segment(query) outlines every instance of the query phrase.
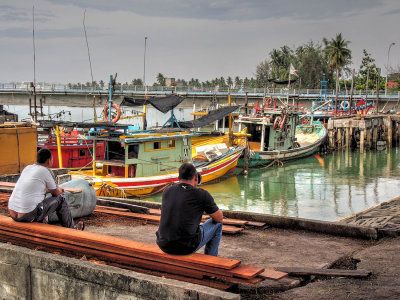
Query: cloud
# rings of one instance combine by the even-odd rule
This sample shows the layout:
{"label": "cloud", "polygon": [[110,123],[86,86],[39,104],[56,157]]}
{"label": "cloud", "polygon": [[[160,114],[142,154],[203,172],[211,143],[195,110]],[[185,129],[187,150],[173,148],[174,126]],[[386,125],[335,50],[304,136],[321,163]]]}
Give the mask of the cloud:
{"label": "cloud", "polygon": [[[336,18],[351,13],[359,13],[364,10],[373,8],[382,5],[382,0],[315,0],[199,0],[149,0],[145,1],[139,0],[99,0],[95,1],[89,0],[72,0],[68,3],[83,8],[89,8],[107,11],[129,11],[143,16],[177,18],[200,19],[247,21],[265,19],[274,19],[284,17],[299,19],[312,19]],[[59,0],[49,0],[50,2],[59,3]]]}
{"label": "cloud", "polygon": [[[33,14],[33,7],[27,8],[28,7],[23,8],[7,5],[0,5],[0,22],[32,22]],[[35,22],[41,23],[47,22],[51,20],[55,17],[54,14],[47,10],[39,9],[35,8],[34,14],[35,16]]]}
{"label": "cloud", "polygon": [[[45,39],[68,38],[82,38],[83,34],[83,27],[72,27],[74,28],[52,29],[41,29],[35,31],[35,39]],[[5,38],[17,39],[21,39],[32,38],[32,29],[20,27],[9,28],[0,30],[0,39]],[[107,33],[104,33],[104,30],[100,31],[94,28],[90,28],[90,37],[100,37],[107,36]]]}

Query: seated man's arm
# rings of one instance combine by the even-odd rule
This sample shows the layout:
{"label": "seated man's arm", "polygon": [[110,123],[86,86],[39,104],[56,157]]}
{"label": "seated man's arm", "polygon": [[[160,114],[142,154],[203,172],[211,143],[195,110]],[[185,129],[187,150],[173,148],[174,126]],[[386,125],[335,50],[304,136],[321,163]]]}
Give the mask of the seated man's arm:
{"label": "seated man's arm", "polygon": [[57,189],[51,190],[47,190],[47,192],[53,194],[51,195],[55,197],[63,193],[64,191],[64,189],[60,187],[55,188]]}
{"label": "seated man's arm", "polygon": [[223,214],[221,210],[218,209],[217,211],[211,214],[210,213],[210,217],[214,220],[213,221],[218,223],[222,223],[223,218]]}

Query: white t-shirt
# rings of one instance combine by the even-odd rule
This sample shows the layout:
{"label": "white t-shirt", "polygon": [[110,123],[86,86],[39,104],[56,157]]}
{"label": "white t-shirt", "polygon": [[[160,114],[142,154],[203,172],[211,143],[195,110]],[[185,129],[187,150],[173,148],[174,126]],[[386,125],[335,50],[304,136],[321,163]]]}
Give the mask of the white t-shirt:
{"label": "white t-shirt", "polygon": [[46,189],[53,190],[57,188],[57,186],[53,177],[50,169],[35,163],[34,165],[29,165],[25,167],[19,178],[9,199],[8,208],[19,213],[26,213],[30,212],[36,208],[37,204],[44,200],[46,193]]}

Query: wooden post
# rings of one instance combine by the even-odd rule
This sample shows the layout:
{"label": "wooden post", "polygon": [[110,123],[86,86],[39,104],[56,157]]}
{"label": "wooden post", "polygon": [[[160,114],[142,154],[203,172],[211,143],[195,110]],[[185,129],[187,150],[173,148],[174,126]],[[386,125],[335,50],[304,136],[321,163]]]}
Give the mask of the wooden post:
{"label": "wooden post", "polygon": [[336,148],[335,145],[334,134],[334,130],[330,129],[329,131],[328,129],[329,143],[331,149],[335,149]]}
{"label": "wooden post", "polygon": [[348,127],[346,127],[345,132],[346,130],[345,139],[346,149],[349,149],[350,147],[350,128]]}
{"label": "wooden post", "polygon": [[260,147],[260,151],[264,151],[265,134],[265,126],[263,123],[262,127],[261,138]]}
{"label": "wooden post", "polygon": [[364,153],[365,149],[365,131],[366,130],[362,129],[360,131],[360,153]]}
{"label": "wooden post", "polygon": [[378,131],[377,127],[373,127],[372,138],[372,142],[374,150],[375,149],[377,148],[377,143]]}
{"label": "wooden post", "polygon": [[342,128],[338,128],[337,134],[338,144],[338,149],[341,149],[342,147]]}
{"label": "wooden post", "polygon": [[392,146],[393,131],[393,127],[392,120],[390,116],[388,116],[387,119],[386,123],[387,128],[388,142],[388,147],[391,148]]}
{"label": "wooden post", "polygon": [[367,149],[371,149],[371,129],[366,129],[366,145]]}

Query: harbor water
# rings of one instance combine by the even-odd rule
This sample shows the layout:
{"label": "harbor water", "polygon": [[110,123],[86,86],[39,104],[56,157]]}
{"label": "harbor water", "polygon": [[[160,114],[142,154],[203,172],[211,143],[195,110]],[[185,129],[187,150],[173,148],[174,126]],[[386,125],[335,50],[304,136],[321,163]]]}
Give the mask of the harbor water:
{"label": "harbor water", "polygon": [[[361,155],[358,151],[350,152],[336,152],[323,156],[319,159],[313,156],[296,161],[285,163],[283,167],[250,170],[248,176],[237,175],[213,184],[204,185],[203,188],[210,192],[221,209],[262,213],[282,216],[297,217],[318,220],[335,221],[356,213],[398,196],[400,192],[400,157],[398,148],[394,148],[384,151],[372,151]],[[161,195],[147,199],[151,201],[161,202]]]}
{"label": "harbor water", "polygon": [[[400,164],[399,148],[393,148],[382,151],[371,151],[361,154],[357,151],[340,151],[319,157],[313,156],[296,161],[286,163],[281,167],[271,167],[262,169],[250,169],[246,176],[240,174],[241,169],[237,168],[236,175],[222,180],[216,183],[204,185],[203,188],[209,191],[213,196],[221,209],[261,213],[284,216],[297,217],[318,220],[335,221],[366,209],[395,197],[399,196]],[[43,111],[47,119],[81,122],[93,122],[93,109],[88,107],[44,106]],[[163,114],[150,107],[147,111],[148,127],[165,124],[171,113]],[[19,120],[29,119],[29,107],[20,105],[5,105],[4,109],[12,113],[18,114]],[[192,120],[191,109],[175,109],[175,115],[178,120]],[[141,126],[142,118],[131,118],[120,122]],[[123,110],[123,115],[133,115],[141,112],[141,108]],[[150,201],[161,202],[161,194],[146,199]],[[97,116],[101,116],[102,108],[96,108]]]}

